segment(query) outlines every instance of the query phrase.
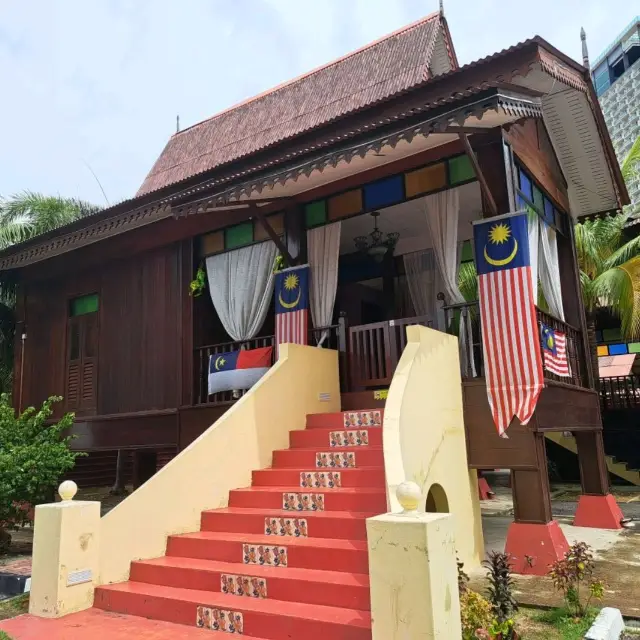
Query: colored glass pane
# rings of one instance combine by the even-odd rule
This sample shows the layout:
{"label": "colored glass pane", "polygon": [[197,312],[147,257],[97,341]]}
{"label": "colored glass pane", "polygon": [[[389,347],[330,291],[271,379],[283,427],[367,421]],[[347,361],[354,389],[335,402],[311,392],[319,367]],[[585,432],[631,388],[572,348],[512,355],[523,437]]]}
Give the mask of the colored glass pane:
{"label": "colored glass pane", "polygon": [[609,347],[609,355],[623,355],[628,353],[627,344],[612,344],[608,345]]}
{"label": "colored glass pane", "polygon": [[544,198],[544,218],[547,223],[551,225],[555,225],[555,217],[553,204],[546,198]]}
{"label": "colored glass pane", "polygon": [[328,204],[328,216],[329,220],[335,220],[360,213],[363,207],[362,198],[362,193],[361,189],[358,189],[346,192],[329,199]]}
{"label": "colored glass pane", "polygon": [[247,222],[225,229],[225,249],[232,249],[246,245],[253,242],[253,222]]}
{"label": "colored glass pane", "polygon": [[444,188],[446,185],[446,167],[445,163],[440,163],[409,172],[405,176],[405,191],[408,198],[432,191]]}
{"label": "colored glass pane", "polygon": [[540,189],[534,185],[532,186],[533,196],[533,203],[535,207],[541,214],[544,213],[544,197]]}
{"label": "colored glass pane", "polygon": [[215,232],[204,235],[201,239],[201,251],[203,256],[207,256],[216,253],[224,251],[224,232],[220,231]]}
{"label": "colored glass pane", "polygon": [[[284,233],[284,213],[279,213],[267,217],[266,220],[278,236],[282,236]],[[254,220],[254,242],[261,242],[270,239],[270,236],[262,224],[258,220]]]}
{"label": "colored glass pane", "polygon": [[524,171],[520,170],[519,173],[519,183],[520,189],[527,198],[531,201],[533,200],[533,191],[532,193],[533,186],[531,181]]}
{"label": "colored glass pane", "polygon": [[606,345],[602,345],[597,347],[597,355],[600,356],[607,356],[609,355],[608,348]]}
{"label": "colored glass pane", "polygon": [[99,298],[98,294],[91,294],[72,299],[70,302],[70,315],[71,317],[97,312],[99,307]]}
{"label": "colored glass pane", "polygon": [[603,342],[603,340],[602,331],[596,331],[596,342],[599,343]]}
{"label": "colored glass pane", "polygon": [[404,199],[404,183],[402,175],[396,176],[365,185],[364,190],[364,201],[366,210],[376,209],[388,206],[400,202]]}
{"label": "colored glass pane", "polygon": [[614,329],[604,329],[602,333],[603,333],[603,341],[608,342],[619,340],[621,339],[621,333],[619,328]]}
{"label": "colored glass pane", "polygon": [[305,208],[305,222],[307,228],[312,228],[326,223],[327,219],[326,205],[326,201],[322,200],[310,203]]}
{"label": "colored glass pane", "polygon": [[631,353],[635,354],[640,353],[640,342],[636,342],[632,343],[628,343],[628,352]]}
{"label": "colored glass pane", "polygon": [[475,178],[475,173],[469,159],[466,155],[462,155],[450,159],[448,162],[449,166],[449,172],[450,184],[453,185],[471,180]]}

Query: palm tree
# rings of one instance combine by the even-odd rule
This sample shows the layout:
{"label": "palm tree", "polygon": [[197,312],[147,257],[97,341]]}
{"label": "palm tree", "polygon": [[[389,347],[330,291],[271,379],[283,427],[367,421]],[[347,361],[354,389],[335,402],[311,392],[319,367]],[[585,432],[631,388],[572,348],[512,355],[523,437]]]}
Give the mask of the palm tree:
{"label": "palm tree", "polygon": [[[9,198],[0,198],[0,250],[55,229],[82,217],[96,213],[101,207],[76,199],[57,196],[47,196],[37,193],[26,191]],[[14,308],[15,304],[15,284],[4,274],[0,281],[0,392],[10,393],[13,367],[13,345],[15,330]]]}

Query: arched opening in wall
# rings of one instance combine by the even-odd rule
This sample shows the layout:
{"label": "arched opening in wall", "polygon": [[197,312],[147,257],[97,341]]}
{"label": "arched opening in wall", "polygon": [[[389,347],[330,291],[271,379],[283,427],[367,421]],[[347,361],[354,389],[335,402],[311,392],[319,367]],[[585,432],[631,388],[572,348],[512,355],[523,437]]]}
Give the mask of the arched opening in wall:
{"label": "arched opening in wall", "polygon": [[441,485],[437,484],[433,484],[430,488],[427,496],[426,505],[426,512],[431,513],[449,513],[449,506],[447,496]]}

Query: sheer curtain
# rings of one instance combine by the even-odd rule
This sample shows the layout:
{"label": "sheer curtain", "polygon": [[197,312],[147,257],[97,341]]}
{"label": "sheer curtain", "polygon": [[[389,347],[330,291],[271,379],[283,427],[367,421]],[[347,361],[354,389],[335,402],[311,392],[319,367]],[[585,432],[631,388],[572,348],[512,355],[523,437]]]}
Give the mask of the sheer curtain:
{"label": "sheer curtain", "polygon": [[528,214],[528,233],[532,282],[533,300],[537,304],[538,299],[539,248],[540,226],[540,220],[538,216],[535,212],[531,211]]}
{"label": "sheer curtain", "polygon": [[[458,274],[460,253],[458,247],[459,193],[458,189],[450,189],[423,198],[423,209],[433,245],[433,250],[448,304],[458,304],[466,302],[458,286]],[[459,330],[459,340],[460,358],[463,375],[475,375],[475,367],[473,353],[467,353],[467,343],[472,350],[472,341],[468,338],[471,331],[471,324],[466,317],[461,314]]]}
{"label": "sheer curtain", "polygon": [[541,259],[539,265],[539,273],[541,286],[551,314],[555,316],[561,320],[565,319],[563,306],[558,255],[557,238],[556,230],[539,218],[539,227]]}
{"label": "sheer curtain", "polygon": [[[315,328],[324,327],[331,325],[337,289],[341,228],[341,221],[307,231],[308,255],[309,259],[311,279],[310,286],[310,303],[312,320]],[[324,331],[318,342],[318,346],[322,345],[329,333]]]}
{"label": "sheer curtain", "polygon": [[206,266],[210,295],[217,313],[225,329],[234,341],[245,341],[254,337],[261,328],[272,300],[274,281],[273,268],[276,255],[276,248],[273,242],[269,241],[206,258]]}
{"label": "sheer curtain", "polygon": [[437,267],[433,249],[427,249],[421,251],[405,254],[403,258],[406,276],[411,299],[416,315],[428,317],[435,328],[437,321]]}

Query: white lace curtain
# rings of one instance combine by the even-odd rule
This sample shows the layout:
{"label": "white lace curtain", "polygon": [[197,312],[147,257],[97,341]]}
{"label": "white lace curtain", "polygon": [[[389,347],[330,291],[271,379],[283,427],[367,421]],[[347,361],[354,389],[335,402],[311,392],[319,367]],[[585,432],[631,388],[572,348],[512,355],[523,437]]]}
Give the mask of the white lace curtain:
{"label": "white lace curtain", "polygon": [[210,294],[213,304],[225,330],[234,341],[246,341],[256,336],[263,324],[269,307],[272,301],[274,282],[273,268],[276,255],[276,248],[273,242],[269,241],[206,258],[206,268]]}
{"label": "white lace curtain", "polygon": [[[451,305],[464,303],[465,300],[458,286],[458,277],[460,253],[458,245],[459,195],[458,189],[450,189],[423,198],[423,209],[433,246],[433,251],[442,283],[447,304]],[[462,374],[475,376],[475,367],[473,355],[467,352],[467,343],[471,349],[472,342],[471,329],[471,323],[465,316],[461,314],[459,328],[459,338],[460,360],[462,364]]]}
{"label": "white lace curtain", "polygon": [[[310,285],[310,303],[312,320],[314,328],[325,327],[331,325],[337,289],[341,228],[341,222],[337,222],[307,231],[308,254],[311,278]],[[327,332],[323,332],[322,336],[316,336],[319,347],[323,344],[328,334]]]}
{"label": "white lace curtain", "polygon": [[539,274],[541,287],[551,314],[555,316],[561,320],[565,319],[563,306],[556,231],[550,226],[540,219],[539,221],[540,251]]}

